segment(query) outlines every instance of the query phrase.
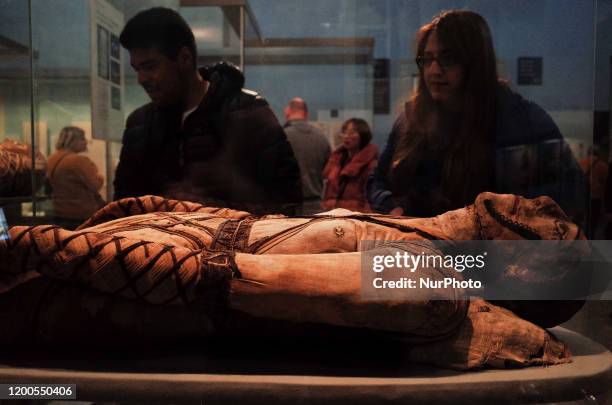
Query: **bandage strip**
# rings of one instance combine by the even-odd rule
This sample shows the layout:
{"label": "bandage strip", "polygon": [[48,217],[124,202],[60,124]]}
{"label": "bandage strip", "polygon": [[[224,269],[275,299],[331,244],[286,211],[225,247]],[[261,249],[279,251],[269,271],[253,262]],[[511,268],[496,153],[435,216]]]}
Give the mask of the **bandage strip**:
{"label": "bandage strip", "polygon": [[231,253],[212,252],[208,250],[193,250],[151,242],[85,231],[75,232],[67,231],[54,226],[14,227],[10,229],[10,239],[0,243],[0,275],[7,277],[33,271],[50,278],[79,284],[99,291],[150,304],[188,305],[206,303],[216,306],[226,305],[232,277],[240,275]]}
{"label": "bandage strip", "polygon": [[110,203],[98,211],[88,220],[77,229],[82,229],[116,219],[137,215],[155,212],[198,212],[215,214],[223,217],[239,219],[251,216],[246,212],[233,210],[225,208],[208,207],[200,204],[189,202],[163,198],[158,196],[143,196],[126,198]]}

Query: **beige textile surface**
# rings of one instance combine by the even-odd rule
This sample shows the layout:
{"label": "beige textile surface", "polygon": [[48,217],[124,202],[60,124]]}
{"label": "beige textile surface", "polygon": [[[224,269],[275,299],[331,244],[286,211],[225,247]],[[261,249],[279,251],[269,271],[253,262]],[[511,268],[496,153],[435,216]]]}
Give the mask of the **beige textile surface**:
{"label": "beige textile surface", "polygon": [[571,361],[571,355],[568,347],[548,331],[518,317],[508,310],[494,305],[481,299],[474,299],[470,303],[467,317],[455,335],[445,340],[424,345],[412,347],[408,357],[413,361],[457,369],[476,368],[486,365],[496,368],[513,368],[537,365],[542,365],[566,363]]}
{"label": "beige textile surface", "polygon": [[[569,351],[548,332],[502,309],[489,304],[475,305],[462,298],[462,291],[446,290],[440,300],[362,303],[359,294],[359,244],[361,240],[403,240],[499,238],[519,239],[536,234],[542,238],[576,239],[581,237],[579,231],[550,199],[524,200],[517,197],[482,193],[473,206],[428,219],[363,215],[340,209],[318,217],[288,218],[280,216],[253,217],[248,213],[153,197],[129,198],[110,204],[98,212],[74,233],[54,226],[12,227],[9,242],[0,242],[0,309],[3,319],[17,321],[8,307],[19,308],[25,297],[40,302],[30,317],[22,316],[13,329],[2,334],[2,340],[10,345],[23,337],[23,330],[34,328],[39,339],[48,343],[59,343],[63,323],[53,321],[62,311],[79,319],[81,325],[106,325],[110,336],[114,329],[130,334],[141,328],[161,340],[172,334],[167,323],[172,317],[159,316],[159,329],[151,324],[143,325],[144,313],[182,313],[191,326],[176,331],[176,335],[210,333],[213,323],[226,315],[225,307],[259,318],[398,332],[414,342],[435,342],[414,346],[413,359],[458,369],[560,363],[570,361]],[[53,293],[52,288],[69,288],[65,294]],[[116,310],[136,305],[138,310]],[[424,269],[438,275],[439,269]],[[489,310],[474,310],[486,306]],[[534,226],[520,226],[524,222]]]}

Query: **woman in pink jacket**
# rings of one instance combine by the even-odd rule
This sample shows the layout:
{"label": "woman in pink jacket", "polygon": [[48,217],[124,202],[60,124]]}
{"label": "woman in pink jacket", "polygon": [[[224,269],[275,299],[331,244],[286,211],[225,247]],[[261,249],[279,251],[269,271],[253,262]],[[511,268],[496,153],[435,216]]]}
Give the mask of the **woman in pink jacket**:
{"label": "woman in pink jacket", "polygon": [[371,211],[366,199],[366,183],[369,176],[374,170],[377,164],[379,152],[377,146],[371,143],[372,136],[370,128],[365,120],[358,118],[351,118],[342,124],[342,145],[332,153],[324,169],[323,175],[327,182],[322,207],[323,209],[344,208],[365,213]]}

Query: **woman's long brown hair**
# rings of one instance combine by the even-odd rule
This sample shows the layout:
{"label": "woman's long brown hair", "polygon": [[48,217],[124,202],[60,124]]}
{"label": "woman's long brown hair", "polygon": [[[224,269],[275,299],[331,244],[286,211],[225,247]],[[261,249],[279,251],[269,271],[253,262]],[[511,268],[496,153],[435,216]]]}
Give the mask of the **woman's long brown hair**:
{"label": "woman's long brown hair", "polygon": [[[430,34],[435,31],[439,41],[459,58],[463,71],[463,79],[462,109],[457,122],[458,126],[450,130],[452,137],[449,141],[442,170],[442,185],[446,193],[461,200],[474,197],[480,184],[484,183],[482,165],[490,165],[489,134],[495,122],[498,82],[495,53],[489,28],[485,20],[479,14],[465,10],[449,10],[441,13],[430,22],[419,29],[417,36],[417,56],[423,55]],[[436,136],[440,127],[447,123],[440,107],[433,100],[424,80],[424,71],[420,69],[418,86],[406,105],[406,114],[405,127],[401,129],[391,168],[391,176],[394,192],[406,190],[405,182],[415,172],[419,157],[425,144],[436,145],[439,141]]]}

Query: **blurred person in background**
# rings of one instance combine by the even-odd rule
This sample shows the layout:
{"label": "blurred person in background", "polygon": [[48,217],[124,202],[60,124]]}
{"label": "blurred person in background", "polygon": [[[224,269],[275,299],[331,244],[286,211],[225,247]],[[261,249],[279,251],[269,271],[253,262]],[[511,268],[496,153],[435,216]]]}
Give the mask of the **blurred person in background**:
{"label": "blurred person in background", "polygon": [[61,130],[56,145],[56,150],[49,158],[47,162],[46,174],[52,190],[52,199],[55,219],[57,224],[70,229],[74,229],[101,207],[104,203],[100,196],[99,191],[103,184],[104,180],[93,161],[79,153],[87,151],[87,142],[84,131],[80,128],[68,125]]}
{"label": "blurred person in background", "polygon": [[329,158],[331,151],[329,142],[321,130],[308,122],[308,108],[306,102],[302,99],[297,97],[290,100],[284,111],[286,121],[284,128],[287,138],[293,149],[300,168],[304,201],[302,205],[300,215],[312,215],[321,211],[321,198],[323,194],[323,170]]}
{"label": "blurred person in background", "polygon": [[604,209],[604,198],[606,191],[606,185],[608,177],[608,164],[604,157],[601,148],[597,145],[592,145],[588,150],[588,155],[579,161],[581,167],[590,185],[590,218],[587,231],[588,238],[598,239],[600,225],[603,219]]}
{"label": "blurred person in background", "polygon": [[355,211],[364,212],[370,212],[370,208],[366,198],[366,184],[369,177],[374,171],[377,165],[379,152],[377,146],[371,143],[372,135],[369,125],[365,120],[358,118],[351,118],[344,122],[341,128],[342,144],[331,155],[325,167],[323,174],[327,181],[323,200],[321,205],[323,209],[344,208]]}

